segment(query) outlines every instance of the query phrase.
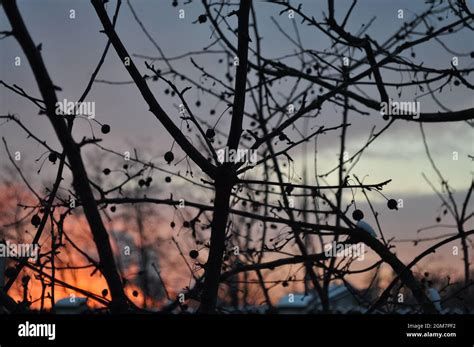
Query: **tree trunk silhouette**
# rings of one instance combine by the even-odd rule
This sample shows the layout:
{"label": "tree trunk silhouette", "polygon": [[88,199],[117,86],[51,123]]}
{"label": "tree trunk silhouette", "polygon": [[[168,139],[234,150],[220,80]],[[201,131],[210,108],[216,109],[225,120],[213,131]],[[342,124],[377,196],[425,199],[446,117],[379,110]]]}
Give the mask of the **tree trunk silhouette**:
{"label": "tree trunk silhouette", "polygon": [[86,170],[80,154],[80,147],[73,139],[64,119],[55,113],[57,99],[54,85],[47,71],[40,53],[40,48],[35,45],[23,21],[22,17],[14,0],[5,0],[2,4],[12,27],[12,33],[22,48],[29,62],[46,106],[46,114],[52,125],[66,154],[69,163],[72,168],[74,188],[81,200],[86,218],[89,224],[100,259],[100,267],[109,287],[112,298],[111,310],[116,311],[124,311],[127,307],[127,299],[123,290],[122,281],[117,271],[115,261],[108,234],[101,219],[94,196],[92,192]]}
{"label": "tree trunk silhouette", "polygon": [[[215,187],[216,191],[214,201],[213,219],[211,226],[211,232],[209,256],[205,268],[205,276],[201,298],[201,304],[199,310],[202,313],[213,313],[215,310],[218,294],[223,255],[225,250],[225,243],[227,222],[229,214],[229,202],[233,183],[232,177],[227,173],[224,172],[217,177]],[[228,167],[223,167],[221,171],[228,170]]]}

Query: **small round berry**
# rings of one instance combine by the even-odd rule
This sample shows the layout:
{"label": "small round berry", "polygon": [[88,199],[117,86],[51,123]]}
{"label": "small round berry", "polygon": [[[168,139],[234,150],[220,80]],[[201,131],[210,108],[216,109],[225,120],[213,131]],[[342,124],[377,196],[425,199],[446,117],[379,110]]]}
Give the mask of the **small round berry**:
{"label": "small round berry", "polygon": [[358,209],[357,209],[355,210],[354,210],[352,214],[352,218],[357,221],[359,221],[363,219],[364,217],[364,215],[362,211]]}
{"label": "small round berry", "polygon": [[165,153],[164,157],[165,161],[169,164],[174,160],[174,156],[173,152],[169,151]]}
{"label": "small round berry", "polygon": [[104,134],[108,134],[110,131],[110,126],[107,124],[103,124],[101,127],[101,132]]}
{"label": "small round berry", "polygon": [[53,163],[55,163],[57,159],[57,154],[55,152],[51,152],[48,157],[49,161]]}
{"label": "small round berry", "polygon": [[215,133],[214,129],[210,128],[208,129],[207,129],[206,133],[206,137],[210,139],[214,138],[215,137]]}
{"label": "small round berry", "polygon": [[387,202],[387,204],[388,208],[392,210],[396,210],[398,209],[397,205],[397,201],[394,199],[389,199]]}
{"label": "small round berry", "polygon": [[38,227],[39,226],[41,222],[41,218],[36,214],[32,216],[31,220],[31,224],[36,227]]}

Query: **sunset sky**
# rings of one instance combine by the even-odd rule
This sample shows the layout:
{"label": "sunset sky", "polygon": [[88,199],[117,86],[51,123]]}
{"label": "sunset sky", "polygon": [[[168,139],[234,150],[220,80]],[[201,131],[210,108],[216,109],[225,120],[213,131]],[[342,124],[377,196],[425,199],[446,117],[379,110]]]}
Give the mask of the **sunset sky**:
{"label": "sunset sky", "polygon": [[[395,212],[388,209],[384,198],[372,191],[369,195],[377,211],[386,237],[402,240],[447,234],[456,231],[442,227],[418,233],[420,228],[436,224],[436,218],[441,212],[441,202],[423,178],[423,172],[439,190],[439,181],[426,155],[418,123],[399,120],[366,150],[352,173],[370,183],[393,179],[382,191],[388,198],[403,199],[405,207]],[[19,9],[36,44],[42,43],[42,55],[54,84],[61,87],[58,99],[77,100],[84,90],[106,44],[106,36],[98,31],[103,29],[89,1],[19,1]],[[149,111],[135,85],[131,83],[112,85],[97,81],[86,100],[95,102],[97,121],[111,125],[110,134],[102,135],[97,124],[91,123],[95,134],[103,139],[102,145],[121,153],[137,148],[144,157],[165,167],[163,154],[172,146],[172,138]],[[210,24],[192,24],[204,10],[199,0],[183,7],[181,0],[176,8],[167,0],[152,1],[141,0],[131,2],[141,21],[168,57],[199,50],[213,42]],[[474,139],[472,127],[464,121],[439,124],[425,124],[424,128],[433,158],[454,191],[457,201],[461,202],[473,178],[473,161],[466,156],[474,154]],[[355,32],[375,17],[368,33],[381,42],[388,38],[403,22],[397,18],[397,9],[405,9],[406,20],[427,7],[423,1],[364,0],[358,3],[348,24],[348,30]],[[14,123],[0,125],[0,137],[5,137],[11,152],[20,151],[24,157],[21,164],[34,188],[43,187],[45,182],[52,182],[55,169],[47,160],[40,175],[35,174],[42,161],[34,162],[45,152]],[[279,16],[280,7],[261,1],[256,5],[260,34],[264,38],[262,50],[266,58],[275,59],[294,52],[295,46],[285,38],[272,21],[272,16],[290,36],[294,36],[293,25],[285,15]],[[0,79],[9,84],[16,84],[32,95],[38,97],[39,92],[28,62],[16,40],[7,38],[0,41]],[[38,107],[0,85],[0,114],[14,113],[38,136],[60,151],[57,138],[45,116],[38,115]],[[125,1],[118,17],[117,32],[130,53],[155,57],[160,55],[140,29]],[[350,111],[347,146],[349,156],[365,145],[373,126],[378,130],[386,124],[379,113],[370,110],[367,117]],[[462,274],[462,255],[452,257],[451,250],[455,243],[442,247],[437,253],[428,257],[414,270],[422,272],[427,269]],[[337,166],[340,132],[330,132],[318,137],[318,173],[323,173]],[[213,108],[219,116],[227,106],[215,98],[211,98],[192,88],[186,95],[196,115],[213,125],[218,117],[208,114]],[[436,68],[449,68],[454,54],[445,51],[436,41],[417,47],[415,61]],[[437,96],[448,109],[457,110],[474,107],[473,90],[449,85]],[[474,60],[468,53],[474,51],[472,34],[465,30],[445,42],[459,56],[459,68],[473,68]],[[97,79],[116,82],[126,82],[131,80],[112,47]],[[303,163],[308,165],[310,184],[314,184],[314,142],[310,142],[305,151],[300,147],[290,153],[295,161],[294,183],[301,183]],[[196,202],[201,198],[207,203],[212,196],[193,187],[188,189],[185,181],[175,177],[171,185],[164,185],[164,175],[157,174],[158,197],[167,198],[170,192],[188,190]],[[163,92],[167,87],[162,81],[149,83],[158,101],[179,126],[178,100]],[[225,54],[201,54],[192,58],[213,75],[224,76],[227,70]],[[302,45],[319,51],[330,46],[328,40],[316,29],[299,24]],[[311,121],[311,127],[340,125],[342,114],[340,108],[326,102],[319,117]],[[412,242],[398,242],[393,250],[406,263],[430,245],[428,241],[414,246]],[[174,68],[183,74],[199,79],[200,73],[187,58],[170,61]],[[325,1],[302,1],[304,9],[320,20],[327,9]],[[76,141],[91,134],[91,127],[85,119],[75,123],[74,134]],[[420,100],[422,112],[442,111],[428,94]],[[167,228],[172,209],[161,210],[163,239],[170,239],[172,232]],[[375,223],[361,191],[356,193],[358,207],[366,211],[367,222]],[[352,1],[336,1],[336,14],[342,19]],[[401,100],[411,100],[422,93],[413,87],[404,88]],[[2,145],[0,152],[1,170],[11,165]],[[11,29],[4,12],[0,10],[0,31]],[[231,117],[226,115],[219,124],[219,130],[227,132]],[[378,100],[377,89],[361,86],[369,95]],[[147,73],[142,58],[132,57],[140,70]],[[385,73],[386,80],[400,81],[399,73]],[[377,259],[370,250],[362,267]],[[99,166],[99,172],[107,161],[93,159],[91,166]],[[186,163],[182,162],[178,167],[166,167],[173,171],[186,171]],[[337,174],[327,177],[327,184],[337,184]],[[187,285],[182,277],[175,285],[178,289]],[[185,19],[178,19],[179,8],[185,8]],[[113,15],[115,1],[108,4],[108,14]],[[157,61],[154,66],[166,70],[165,63]],[[76,19],[69,19],[70,8],[76,11]],[[20,67],[13,65],[17,56],[23,60]],[[397,90],[389,89],[390,96],[397,100]],[[444,218],[440,224],[453,224],[452,220]],[[178,88],[184,88],[187,83],[177,80]],[[90,157],[95,151],[85,150],[84,157]],[[248,175],[257,177],[260,170],[256,169]],[[196,169],[196,181],[204,176]],[[297,66],[297,61],[287,60],[288,64]],[[453,152],[458,152],[458,160],[453,160]],[[196,143],[195,131],[189,137]],[[350,202],[351,197],[347,191],[345,201]],[[194,105],[198,99],[202,104],[199,108]],[[358,278],[354,282],[362,284],[364,279]],[[167,270],[173,272],[174,261]],[[249,102],[249,113],[254,109]],[[474,251],[470,263],[474,263]],[[285,94],[285,85],[280,88]],[[223,49],[214,45],[215,50]],[[474,226],[472,219],[469,228]]]}

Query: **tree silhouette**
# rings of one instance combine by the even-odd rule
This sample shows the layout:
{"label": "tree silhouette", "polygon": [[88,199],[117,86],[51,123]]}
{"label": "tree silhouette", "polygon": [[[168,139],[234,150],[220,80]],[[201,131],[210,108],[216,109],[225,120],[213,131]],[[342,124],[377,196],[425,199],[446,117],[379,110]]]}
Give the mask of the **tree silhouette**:
{"label": "tree silhouette", "polygon": [[[34,271],[51,286],[60,283],[100,302],[116,313],[140,309],[125,295],[125,287],[103,219],[105,206],[132,205],[141,238],[144,234],[144,212],[137,206],[172,206],[175,210],[190,209],[198,213],[183,222],[200,248],[192,249],[187,255],[173,238],[193,277],[193,285],[186,288],[185,300],[178,294],[162,310],[188,309],[184,301],[192,299],[199,302],[199,313],[219,312],[219,300],[226,296],[219,290],[225,287],[236,307],[242,289],[246,304],[250,279],[255,278],[269,310],[275,309],[269,294],[272,282],[264,271],[299,263],[304,270],[305,289],[316,293],[324,312],[331,312],[329,293],[331,284],[354,272],[352,258],[329,256],[323,246],[329,242],[347,246],[362,244],[374,251],[380,260],[358,273],[375,271],[375,277],[383,263],[389,264],[396,276],[377,299],[360,298],[368,311],[381,310],[402,287],[408,288],[414,299],[413,308],[428,313],[438,312],[419,278],[412,271],[419,261],[445,244],[460,240],[464,259],[464,290],[468,291],[471,284],[469,257],[470,230],[472,181],[461,203],[455,201],[454,192],[432,159],[422,124],[456,122],[472,128],[474,108],[451,111],[436,96],[448,87],[474,89],[469,77],[474,67],[458,67],[457,58],[442,69],[414,60],[416,49],[423,49],[423,44],[435,41],[448,52],[447,40],[463,31],[473,30],[474,16],[465,1],[431,1],[422,12],[415,14],[382,43],[371,32],[371,22],[363,24],[357,33],[348,29],[358,4],[356,0],[344,11],[337,9],[333,0],[318,4],[323,17],[319,20],[305,10],[305,4],[294,5],[288,1],[270,1],[266,5],[279,10],[280,19],[271,18],[277,31],[292,46],[293,54],[270,58],[265,54],[265,40],[259,32],[259,14],[252,0],[230,1],[204,1],[199,5],[184,3],[201,9],[194,25],[208,25],[211,29],[210,43],[201,51],[191,51],[177,57],[168,56],[154,39],[128,0],[127,5],[144,35],[157,51],[158,57],[131,54],[115,29],[121,6],[118,0],[112,19],[106,10],[107,0],[90,0],[107,40],[104,51],[78,103],[86,99],[108,54],[116,54],[151,113],[173,138],[173,145],[162,157],[164,164],[144,159],[137,154],[129,156],[123,180],[106,189],[90,177],[95,171],[85,163],[81,150],[85,145],[99,148],[100,156],[123,157],[122,153],[106,147],[94,135],[77,142],[71,134],[78,114],[57,114],[59,87],[55,85],[42,58],[41,47],[33,41],[15,1],[5,0],[1,3],[11,26],[3,35],[17,40],[27,58],[37,83],[41,99],[31,96],[20,87],[1,81],[4,87],[36,105],[49,120],[61,145],[61,151],[56,151],[11,113],[0,118],[15,123],[49,153],[48,160],[58,165],[53,187],[45,194],[36,194],[37,203],[33,207],[36,232],[32,243],[38,244],[47,224],[51,222],[51,253],[41,265],[18,259],[13,273],[0,295],[0,303],[10,311],[25,309],[6,294],[24,267]],[[392,251],[394,240],[385,237],[372,200],[378,194],[387,201],[387,210],[399,209],[397,199],[383,195],[382,189],[391,184],[391,178],[369,183],[351,172],[369,147],[395,124],[403,123],[410,126],[418,122],[427,155],[438,177],[441,191],[430,183],[456,224],[456,235],[448,235],[406,264]],[[110,291],[111,301],[55,278],[55,251],[63,247],[64,221],[78,206],[82,208],[94,240],[100,262],[89,257],[88,262],[103,274]],[[295,180],[293,152],[299,149],[308,154],[310,143],[322,137],[338,137],[338,163],[332,170],[321,173],[314,163],[314,180],[308,162],[303,163],[303,176]],[[377,131],[373,128],[366,143],[351,155],[347,155],[348,133],[358,116],[374,116],[396,100],[400,99],[413,106],[408,112],[383,112],[384,123]],[[154,170],[168,173],[167,184],[175,177],[184,180],[189,198],[152,197],[147,193],[132,194],[123,188],[135,181],[144,190],[151,184],[145,173]],[[226,108],[216,121],[209,121],[202,116],[200,99],[193,106],[187,93],[193,88]],[[163,84],[178,103],[180,125],[151,88],[152,83]],[[220,54],[227,63],[227,73],[198,63],[200,55]],[[342,115],[337,124],[316,125],[329,104]],[[376,232],[365,221],[369,211],[356,207],[355,190],[363,195],[377,225]],[[67,169],[72,175],[73,209],[70,200],[59,196]],[[199,74],[198,79],[179,71],[172,62],[187,59]],[[415,103],[429,96],[440,109],[435,112],[416,111]],[[302,31],[323,35],[324,42],[303,43]],[[421,94],[414,99],[401,99],[402,90],[415,87]],[[212,193],[211,203],[206,202],[204,193],[194,202],[191,190]],[[186,175],[169,171],[182,161],[187,163]],[[294,37],[281,26],[282,19],[291,21],[295,33]],[[144,304],[150,294],[148,280],[144,277]],[[109,133],[114,125],[101,124],[102,135]],[[296,276],[276,281],[286,287]],[[14,162],[4,138],[5,149],[19,173],[23,172]],[[175,143],[184,154],[184,159],[178,161],[178,150],[172,150]],[[231,118],[228,126],[220,121],[225,114]],[[114,169],[104,168],[102,174],[108,176]],[[326,178],[335,176],[336,184],[329,184]],[[298,255],[286,250],[294,244]],[[50,263],[51,271],[44,272],[45,263]],[[213,107],[211,117],[219,114]],[[146,252],[141,259],[146,264]]]}

